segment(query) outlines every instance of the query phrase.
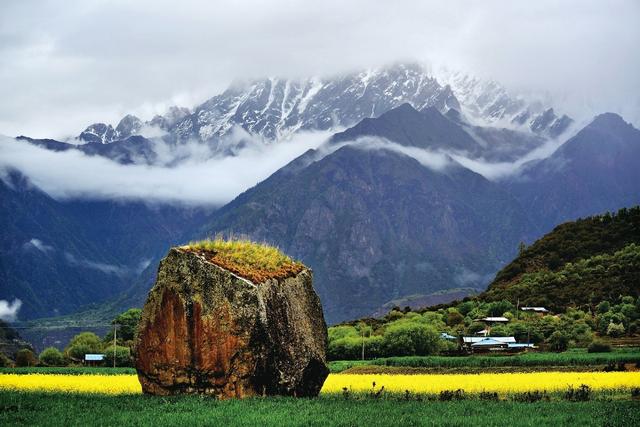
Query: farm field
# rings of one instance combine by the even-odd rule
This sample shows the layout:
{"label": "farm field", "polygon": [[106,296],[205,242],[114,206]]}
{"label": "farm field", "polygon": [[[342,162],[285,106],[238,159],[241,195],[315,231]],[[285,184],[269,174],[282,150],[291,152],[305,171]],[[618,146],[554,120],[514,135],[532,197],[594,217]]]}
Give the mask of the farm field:
{"label": "farm field", "polygon": [[577,367],[600,366],[611,364],[623,363],[640,364],[640,349],[635,347],[615,350],[609,353],[589,353],[582,349],[577,349],[559,353],[544,352],[534,353],[527,353],[512,356],[496,355],[483,356],[479,355],[458,357],[444,356],[413,356],[381,358],[370,360],[355,360],[333,361],[329,363],[330,371],[337,373],[358,366],[383,366],[440,369],[517,367],[527,368],[536,367]]}
{"label": "farm field", "polygon": [[640,425],[640,403],[636,401],[597,401],[581,402],[549,401],[530,403],[507,401],[496,402],[471,400],[451,401],[412,401],[365,398],[361,399],[345,399],[341,397],[321,397],[317,399],[265,398],[220,401],[196,396],[185,396],[164,398],[141,395],[101,395],[0,391],[0,425],[63,425],[67,426],[86,425],[187,425],[262,426],[302,425],[309,426],[342,425],[376,425],[509,426],[627,426]]}
{"label": "farm field", "polygon": [[[469,393],[491,392],[510,393],[533,391],[542,391],[553,392],[566,390],[569,386],[578,387],[584,383],[594,390],[627,390],[640,386],[640,372],[635,372],[549,372],[511,373],[403,375],[371,374],[330,374],[325,383],[321,393],[326,395],[342,393],[346,391],[353,393],[377,392],[383,387],[389,393],[403,393],[407,391],[413,393],[436,394],[446,390],[454,390],[461,389]],[[2,374],[0,378],[0,390],[42,391],[117,394],[140,394],[141,389],[136,375],[112,375],[108,376],[91,374],[79,375],[29,374],[18,375]]]}

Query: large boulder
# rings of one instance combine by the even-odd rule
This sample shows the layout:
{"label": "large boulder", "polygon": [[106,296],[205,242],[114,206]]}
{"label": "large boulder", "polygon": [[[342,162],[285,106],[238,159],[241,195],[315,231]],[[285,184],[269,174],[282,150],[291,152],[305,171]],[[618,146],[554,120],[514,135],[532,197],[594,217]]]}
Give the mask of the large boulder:
{"label": "large boulder", "polygon": [[234,265],[216,263],[215,252],[196,250],[190,247],[171,248],[168,255],[161,261],[156,282],[143,309],[136,345],[135,364],[144,393],[163,395],[186,393],[207,394],[222,398],[264,395],[317,396],[328,373],[326,362],[327,332],[320,301],[312,286],[312,271],[298,262],[274,274],[246,274],[243,278],[237,272],[251,271],[249,267],[232,272]]}

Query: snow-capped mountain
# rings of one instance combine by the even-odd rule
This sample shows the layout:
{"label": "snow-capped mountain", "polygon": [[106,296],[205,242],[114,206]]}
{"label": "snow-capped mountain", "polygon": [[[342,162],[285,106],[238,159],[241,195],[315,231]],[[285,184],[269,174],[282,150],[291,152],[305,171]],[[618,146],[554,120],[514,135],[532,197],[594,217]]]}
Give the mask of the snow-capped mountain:
{"label": "snow-capped mountain", "polygon": [[96,123],[89,126],[79,135],[78,139],[86,143],[98,143],[107,144],[118,140],[122,140],[134,135],[139,134],[143,126],[143,122],[135,116],[128,114],[118,124],[115,129],[110,124]]}
{"label": "snow-capped mountain", "polygon": [[521,96],[510,94],[505,87],[492,80],[482,80],[464,73],[447,71],[443,69],[436,73],[436,77],[439,82],[450,87],[455,97],[459,100],[461,107],[460,112],[471,121],[482,126],[498,126],[530,131],[538,135],[554,138],[564,133],[574,121],[566,115],[557,116],[553,109],[545,106],[539,101],[528,101]]}
{"label": "snow-capped mountain", "polygon": [[[365,118],[376,117],[406,102],[418,110],[434,107],[444,114],[475,125],[508,127],[554,138],[563,133],[572,121],[567,116],[557,117],[552,109],[546,109],[539,105],[527,103],[523,98],[510,96],[504,88],[495,82],[487,82],[461,74],[448,74],[436,77],[423,66],[416,64],[396,64],[391,66],[328,78],[310,78],[295,80],[271,78],[233,85],[221,94],[217,95],[198,106],[192,111],[174,106],[165,116],[156,116],[144,125],[159,127],[180,141],[192,139],[204,142],[213,141],[226,134],[235,126],[240,126],[250,133],[270,141],[278,140],[301,130],[319,130],[338,129],[352,126]],[[100,123],[89,126],[79,137],[82,141],[106,143],[125,138],[140,131],[144,124],[133,116],[126,116],[114,130],[110,125]]]}

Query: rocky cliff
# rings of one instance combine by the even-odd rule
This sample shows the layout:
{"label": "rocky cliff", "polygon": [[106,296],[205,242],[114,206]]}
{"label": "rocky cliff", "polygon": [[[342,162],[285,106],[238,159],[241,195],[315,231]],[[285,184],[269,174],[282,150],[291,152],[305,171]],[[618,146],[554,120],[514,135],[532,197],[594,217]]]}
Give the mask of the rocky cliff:
{"label": "rocky cliff", "polygon": [[221,398],[269,395],[316,396],[328,374],[325,356],[327,341],[326,327],[319,299],[313,288],[311,271],[299,263],[300,269],[288,269],[285,276],[268,277],[260,282],[252,281],[216,264],[215,253],[183,247],[172,249],[160,264],[157,280],[150,293],[144,308],[136,345],[136,367],[144,393],[167,395],[183,393],[209,394]]}

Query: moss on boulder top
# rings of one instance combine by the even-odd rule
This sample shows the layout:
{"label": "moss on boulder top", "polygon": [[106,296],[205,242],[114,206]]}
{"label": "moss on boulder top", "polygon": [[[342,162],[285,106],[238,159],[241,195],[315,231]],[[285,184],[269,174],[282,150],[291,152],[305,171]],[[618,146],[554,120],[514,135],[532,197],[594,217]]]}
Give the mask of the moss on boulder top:
{"label": "moss on boulder top", "polygon": [[305,268],[303,264],[292,259],[283,253],[277,248],[264,244],[254,242],[244,239],[225,240],[217,238],[216,239],[191,242],[187,245],[180,248],[181,250],[196,253],[202,256],[208,261],[232,272],[254,283],[262,283],[270,279],[280,280],[297,275]]}

